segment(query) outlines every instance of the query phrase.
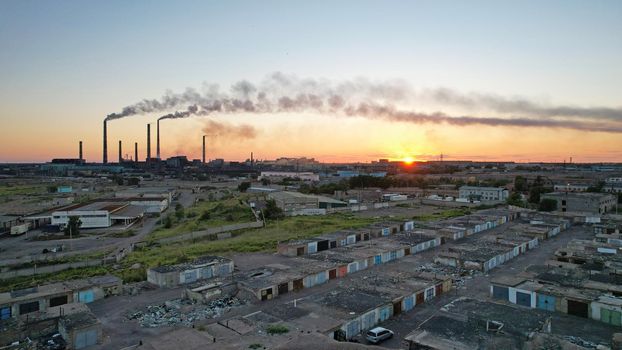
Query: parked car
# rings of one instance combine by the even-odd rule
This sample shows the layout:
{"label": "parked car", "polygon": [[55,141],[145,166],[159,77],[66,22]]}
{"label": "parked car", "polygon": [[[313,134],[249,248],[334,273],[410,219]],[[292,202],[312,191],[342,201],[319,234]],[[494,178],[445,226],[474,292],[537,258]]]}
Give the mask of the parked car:
{"label": "parked car", "polygon": [[368,342],[375,344],[377,344],[387,339],[391,338],[394,334],[394,332],[385,328],[381,327],[377,327],[370,330],[366,333],[366,338]]}

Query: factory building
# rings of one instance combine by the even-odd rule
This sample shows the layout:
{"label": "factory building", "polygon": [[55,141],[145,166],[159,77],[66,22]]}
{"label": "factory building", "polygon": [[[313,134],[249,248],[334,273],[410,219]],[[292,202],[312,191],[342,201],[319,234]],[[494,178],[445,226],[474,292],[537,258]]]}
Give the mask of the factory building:
{"label": "factory building", "polygon": [[72,205],[46,212],[25,217],[24,220],[35,222],[49,222],[53,225],[63,228],[68,224],[69,218],[74,216],[79,218],[81,222],[81,228],[87,229],[92,228],[106,228],[116,224],[120,224],[126,226],[130,225],[142,219],[146,213],[159,213],[165,210],[168,206],[168,200],[165,198],[148,198],[138,197],[136,198],[111,198]]}
{"label": "factory building", "polygon": [[262,171],[258,179],[261,180],[265,179],[269,180],[273,182],[279,182],[289,178],[290,179],[298,179],[302,181],[319,181],[319,175],[311,172],[293,172],[271,171]]}
{"label": "factory building", "polygon": [[591,193],[584,193],[555,192],[551,193],[542,194],[541,199],[551,199],[557,201],[557,211],[566,212],[602,214],[613,211],[617,204],[617,200],[616,196],[611,194]]}
{"label": "factory building", "polygon": [[504,188],[498,187],[487,187],[467,186],[463,186],[459,188],[459,198],[466,198],[472,201],[504,201],[508,198],[509,194],[508,190]]}
{"label": "factory building", "polygon": [[297,192],[280,191],[282,192],[271,192],[268,194],[269,198],[273,199],[278,207],[281,208],[286,215],[312,215],[325,214],[327,210],[332,210],[347,207],[347,203],[324,196],[309,195]]}

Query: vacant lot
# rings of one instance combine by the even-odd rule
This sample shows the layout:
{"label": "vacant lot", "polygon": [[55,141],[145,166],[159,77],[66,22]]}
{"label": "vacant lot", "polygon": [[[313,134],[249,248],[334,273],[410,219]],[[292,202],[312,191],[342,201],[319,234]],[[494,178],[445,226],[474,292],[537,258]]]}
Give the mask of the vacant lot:
{"label": "vacant lot", "polygon": [[[244,202],[242,198],[233,198],[219,201],[200,202],[189,208],[172,212],[162,218],[160,227],[150,234],[149,238],[154,240],[178,235],[195,231],[203,230],[207,228],[246,222],[250,222],[255,220],[250,208]],[[167,220],[170,220],[170,227],[167,228]]]}
{"label": "vacant lot", "polygon": [[186,262],[203,255],[231,255],[235,253],[254,252],[274,252],[278,242],[293,239],[306,238],[343,229],[363,227],[375,221],[371,218],[360,218],[350,214],[333,214],[325,216],[303,217],[289,217],[282,220],[268,222],[266,227],[233,232],[234,237],[218,241],[202,240],[163,245],[155,244],[138,249],[128,255],[119,266],[112,266],[90,267],[66,270],[58,273],[16,278],[2,281],[1,291],[25,288],[46,283],[71,279],[82,278],[109,273],[119,276],[126,282],[146,280],[146,269],[154,266]]}

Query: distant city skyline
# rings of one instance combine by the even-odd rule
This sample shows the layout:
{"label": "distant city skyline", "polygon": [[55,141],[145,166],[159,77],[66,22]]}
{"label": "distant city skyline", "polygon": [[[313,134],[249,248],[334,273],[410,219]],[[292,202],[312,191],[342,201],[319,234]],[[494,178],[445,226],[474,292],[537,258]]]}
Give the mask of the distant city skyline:
{"label": "distant city skyline", "polygon": [[[276,113],[216,113],[179,120],[162,120],[162,158],[178,155],[201,159],[201,136],[207,133],[207,159],[246,160],[252,151],[257,159],[307,156],[326,162],[372,161],[380,158],[430,160],[443,153],[446,159],[529,161],[617,162],[622,161],[622,42],[617,39],[622,32],[622,2],[559,1],[503,3],[492,1],[453,2],[447,1],[342,1],[338,2],[248,1],[168,1],[102,2],[62,1],[7,1],[0,2],[0,119],[3,133],[0,139],[0,162],[43,162],[55,158],[76,158],[80,139],[88,162],[102,161],[102,119],[144,99],[157,99],[169,92],[182,94],[188,87],[204,93],[211,84],[218,84],[222,93],[229,94],[231,85],[242,80],[258,85],[276,72],[302,80],[352,82],[346,95],[363,102],[370,100],[410,113],[405,119],[375,113],[286,109]],[[112,121],[108,127],[108,158],[116,163],[118,140],[122,140],[125,154],[133,157],[134,142],[139,142],[139,159],[146,156],[146,123],[152,123],[151,153],[155,155],[155,123],[163,110]],[[375,85],[406,86],[407,96],[393,96],[390,91],[367,89],[361,98],[361,81]],[[428,118],[449,118],[439,123]]]}

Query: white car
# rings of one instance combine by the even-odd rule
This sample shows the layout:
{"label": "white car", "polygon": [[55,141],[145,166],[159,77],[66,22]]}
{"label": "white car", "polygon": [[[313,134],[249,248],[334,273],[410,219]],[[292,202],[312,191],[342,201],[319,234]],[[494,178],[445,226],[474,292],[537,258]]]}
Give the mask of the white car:
{"label": "white car", "polygon": [[385,328],[381,327],[377,327],[370,330],[366,333],[366,338],[368,342],[375,344],[377,344],[383,341],[392,337],[393,337],[394,333],[394,332]]}

